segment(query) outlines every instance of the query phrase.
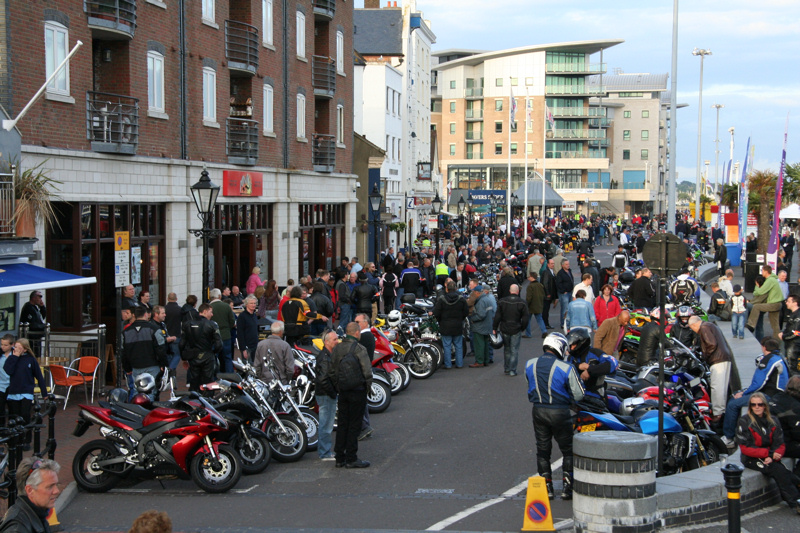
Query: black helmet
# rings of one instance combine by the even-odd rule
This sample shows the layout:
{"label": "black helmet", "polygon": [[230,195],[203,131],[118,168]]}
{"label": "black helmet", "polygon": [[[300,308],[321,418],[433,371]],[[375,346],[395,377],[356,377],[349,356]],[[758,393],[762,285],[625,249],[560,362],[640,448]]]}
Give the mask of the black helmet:
{"label": "black helmet", "polygon": [[498,349],[503,347],[504,341],[503,336],[499,333],[493,333],[489,335],[489,345],[494,349]]}
{"label": "black helmet", "polygon": [[633,282],[635,279],[635,275],[632,271],[628,270],[622,272],[619,277],[620,282],[628,284]]}
{"label": "black helmet", "polygon": [[126,403],[128,399],[128,392],[121,388],[116,388],[111,390],[109,394],[109,401],[113,403]]}
{"label": "black helmet", "polygon": [[591,337],[587,328],[577,327],[570,330],[566,337],[570,350],[570,354],[576,358],[581,358],[587,353],[591,343]]}

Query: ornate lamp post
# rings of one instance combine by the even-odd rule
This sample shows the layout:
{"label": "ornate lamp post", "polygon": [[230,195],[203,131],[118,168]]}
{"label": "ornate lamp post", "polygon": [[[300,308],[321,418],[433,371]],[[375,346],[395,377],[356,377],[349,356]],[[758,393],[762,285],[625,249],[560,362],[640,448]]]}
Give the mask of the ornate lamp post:
{"label": "ornate lamp post", "polygon": [[373,241],[375,257],[375,263],[376,265],[380,264],[380,256],[378,240],[378,236],[380,225],[380,212],[382,199],[377,182],[373,186],[372,190],[368,197],[370,206],[372,212],[373,218],[372,222],[373,226]]}
{"label": "ornate lamp post", "polygon": [[202,238],[203,243],[202,262],[203,260],[202,294],[202,301],[207,301],[209,294],[209,242],[210,238],[220,234],[221,230],[209,228],[220,189],[219,185],[211,182],[207,169],[204,167],[199,181],[190,187],[190,191],[198,212],[197,215],[202,223],[202,229],[189,229],[194,236]]}
{"label": "ornate lamp post", "polygon": [[464,199],[463,194],[457,203],[460,222],[460,226],[462,238],[463,238],[464,223],[463,222],[463,215],[465,211],[465,207],[466,203]]}
{"label": "ornate lamp post", "polygon": [[440,222],[439,217],[441,210],[441,205],[442,203],[437,190],[436,196],[431,203],[432,211],[436,217],[436,260],[439,261],[439,238],[440,234],[439,223]]}
{"label": "ornate lamp post", "polygon": [[469,193],[467,202],[468,202],[469,211],[468,224],[470,241],[471,243],[471,233],[473,220],[472,219],[472,208],[474,204],[474,200],[472,195]]}

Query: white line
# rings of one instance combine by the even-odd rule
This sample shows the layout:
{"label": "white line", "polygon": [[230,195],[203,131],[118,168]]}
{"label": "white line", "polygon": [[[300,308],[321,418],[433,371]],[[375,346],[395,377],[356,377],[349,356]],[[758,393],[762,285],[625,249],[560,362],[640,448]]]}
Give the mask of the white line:
{"label": "white line", "polygon": [[260,485],[256,484],[246,489],[241,489],[233,490],[234,493],[248,493]]}
{"label": "white line", "polygon": [[147,493],[151,492],[151,489],[143,489],[127,488],[123,488],[121,489],[112,489],[108,492],[125,493]]}
{"label": "white line", "polygon": [[[427,531],[440,531],[461,520],[484,509],[513,497],[526,490],[528,485],[528,479],[513,487],[501,494],[501,497],[488,500],[453,515],[427,528]],[[560,468],[564,458],[560,458],[551,464],[551,471]],[[572,520],[560,522],[558,525],[567,525],[567,521],[571,524]]]}

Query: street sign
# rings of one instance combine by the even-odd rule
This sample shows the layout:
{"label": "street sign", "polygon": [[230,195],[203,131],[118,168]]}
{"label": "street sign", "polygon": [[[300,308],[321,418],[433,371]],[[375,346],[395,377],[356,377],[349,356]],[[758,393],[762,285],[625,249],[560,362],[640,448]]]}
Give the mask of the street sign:
{"label": "street sign", "polygon": [[663,277],[671,275],[678,274],[685,261],[687,250],[685,244],[675,235],[671,233],[665,233],[663,234],[655,234],[646,242],[642,252],[642,256],[646,266],[651,270]]}
{"label": "street sign", "polygon": [[115,246],[115,251],[128,250],[130,249],[129,241],[129,237],[130,233],[127,231],[116,231],[115,234],[115,240],[114,238]]}
{"label": "street sign", "polygon": [[127,286],[130,282],[130,234],[126,231],[115,232],[114,244],[115,242],[115,287],[119,288]]}
{"label": "street sign", "polygon": [[590,203],[591,207],[595,207],[599,206],[599,202],[592,202]]}
{"label": "street sign", "polygon": [[412,198],[408,198],[407,206],[406,207],[408,210],[415,209],[415,201],[414,197],[410,197]]}
{"label": "street sign", "polygon": [[427,225],[429,230],[436,229],[438,229],[438,217],[436,216],[429,216]]}
{"label": "street sign", "polygon": [[571,202],[565,201],[564,200],[562,207],[562,211],[576,211],[576,202],[572,201]]}

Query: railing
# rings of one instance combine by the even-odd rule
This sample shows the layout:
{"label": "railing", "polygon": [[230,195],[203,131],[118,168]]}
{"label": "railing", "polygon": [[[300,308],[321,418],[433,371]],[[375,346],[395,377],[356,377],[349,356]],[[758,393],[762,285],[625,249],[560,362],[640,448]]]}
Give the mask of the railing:
{"label": "railing", "polygon": [[6,237],[15,235],[15,225],[13,220],[15,208],[14,179],[13,173],[2,173],[0,176],[0,236]]}
{"label": "railing", "polygon": [[84,9],[87,14],[92,20],[88,21],[89,25],[122,31],[128,33],[132,36],[135,32],[136,24],[136,0],[84,0]]}
{"label": "railing", "polygon": [[469,141],[479,141],[483,139],[483,132],[479,131],[469,131],[465,132],[465,139]]}
{"label": "railing", "polygon": [[100,152],[135,154],[138,143],[138,122],[139,114],[138,99],[127,96],[101,92],[87,91],[87,139],[92,143],[92,150]]}
{"label": "railing", "polygon": [[312,138],[313,146],[312,154],[314,171],[321,172],[333,172],[335,168],[336,144],[334,135],[314,133]]}
{"label": "railing", "polygon": [[609,188],[609,184],[600,182],[586,182],[556,178],[552,183],[553,188],[558,189],[605,189]]}
{"label": "railing", "polygon": [[466,159],[470,160],[475,159],[483,159],[483,150],[478,151],[480,152],[473,152],[467,151],[466,154]]}
{"label": "railing", "polygon": [[593,118],[589,120],[589,127],[600,127],[605,128],[609,127],[613,125],[613,120],[605,118]]}
{"label": "railing", "polygon": [[553,107],[549,109],[554,117],[586,117],[590,116],[589,109],[582,107]]}
{"label": "railing", "polygon": [[546,63],[546,73],[597,73],[606,72],[606,63],[590,64],[592,63]]}
{"label": "railing", "polygon": [[258,157],[258,122],[253,120],[236,118],[228,118],[226,124],[226,132],[227,154],[229,158],[235,158],[236,164],[256,164]]}
{"label": "railing", "polygon": [[471,88],[465,88],[465,98],[476,98],[474,97],[483,98],[483,87],[473,87]]}
{"label": "railing", "polygon": [[560,129],[550,130],[547,134],[552,133],[552,138],[569,139],[597,139],[606,138],[606,130],[595,130],[579,129],[575,129]]}
{"label": "railing", "polygon": [[608,139],[606,138],[602,138],[604,139],[590,139],[589,142],[589,146],[592,147],[608,147],[610,143]]}
{"label": "railing", "polygon": [[336,86],[336,64],[334,59],[329,57],[316,55],[312,57],[312,83],[315,95],[331,97],[335,94]]}
{"label": "railing", "polygon": [[324,18],[331,19],[335,16],[336,6],[336,0],[313,0],[313,8],[315,16],[320,16]]}
{"label": "railing", "polygon": [[590,151],[546,151],[546,158],[551,158],[556,159],[567,158],[571,159],[576,158],[604,158],[607,156],[600,153],[594,153]]}
{"label": "railing", "polygon": [[561,86],[546,86],[546,94],[569,95],[586,95],[605,94],[606,92],[605,87],[587,86],[570,86],[565,85]]}
{"label": "railing", "polygon": [[255,74],[258,67],[259,57],[259,42],[258,29],[251,25],[241,22],[230,20],[225,20],[226,49],[226,56],[229,62],[229,68]]}
{"label": "railing", "polygon": [[467,114],[465,115],[467,119],[482,119],[483,117],[483,109],[466,109],[465,113]]}
{"label": "railing", "polygon": [[627,183],[623,182],[623,189],[645,189],[647,184],[643,183]]}

